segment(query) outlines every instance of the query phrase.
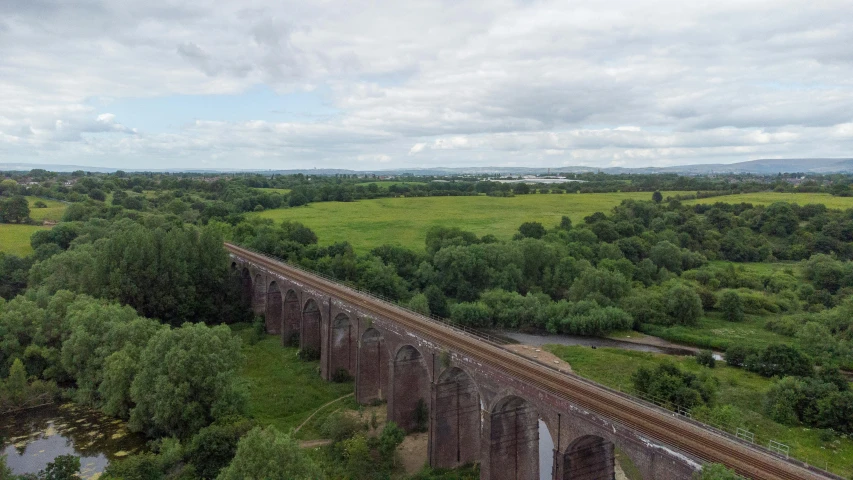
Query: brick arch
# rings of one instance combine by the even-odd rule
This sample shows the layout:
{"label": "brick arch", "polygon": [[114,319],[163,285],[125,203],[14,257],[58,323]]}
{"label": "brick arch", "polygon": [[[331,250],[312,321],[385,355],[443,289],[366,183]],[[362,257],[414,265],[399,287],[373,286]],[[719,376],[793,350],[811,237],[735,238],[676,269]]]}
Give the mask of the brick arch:
{"label": "brick arch", "polygon": [[252,276],[249,268],[243,267],[240,272],[241,298],[241,302],[246,306],[251,306],[252,302],[253,294],[254,290]]}
{"label": "brick arch", "polygon": [[339,313],[335,317],[332,323],[331,334],[330,365],[330,374],[333,378],[341,368],[350,376],[354,376],[356,372],[357,352],[358,349],[357,344],[358,341],[356,327],[347,314],[343,313]]}
{"label": "brick arch", "polygon": [[513,395],[509,395],[497,399],[489,413],[489,427],[487,439],[489,443],[489,470],[493,478],[503,478],[517,480],[539,480],[539,415],[531,403],[520,397]]}
{"label": "brick arch", "polygon": [[302,325],[300,331],[300,349],[304,351],[310,351],[317,355],[319,359],[322,358],[322,338],[321,331],[323,318],[319,305],[315,299],[309,298],[304,303],[302,310]]}
{"label": "brick arch", "polygon": [[358,373],[356,377],[356,384],[357,400],[361,405],[384,400],[387,393],[387,384],[389,373],[389,356],[383,333],[376,328],[369,328],[362,334],[358,352]]}
{"label": "brick arch", "polygon": [[434,425],[431,438],[433,445],[432,466],[439,468],[453,468],[469,463],[473,463],[479,460],[480,448],[480,396],[478,387],[470,375],[459,367],[449,367],[439,376],[434,389],[433,413]]}
{"label": "brick arch", "polygon": [[418,406],[421,402],[428,407],[430,390],[430,378],[425,358],[418,349],[411,345],[404,345],[399,348],[394,356],[393,361],[391,388],[391,398],[389,402],[388,415],[389,419],[395,422],[403,429],[408,432],[415,431],[424,424],[418,425],[417,414]]}
{"label": "brick arch", "polygon": [[282,339],[282,345],[287,346],[298,346],[301,326],[301,317],[299,297],[294,289],[288,289],[283,300],[283,311],[282,316],[283,320]]}
{"label": "brick arch", "polygon": [[253,283],[254,289],[252,303],[253,311],[257,314],[265,314],[266,292],[266,286],[264,280],[264,275],[256,272]]}
{"label": "brick arch", "polygon": [[277,282],[274,280],[269,283],[267,288],[265,306],[265,325],[267,333],[277,335],[281,333],[282,315],[282,294]]}
{"label": "brick arch", "polygon": [[564,480],[612,480],[615,475],[615,448],[612,442],[596,435],[584,435],[577,438],[566,448],[563,458],[563,473],[560,478]]}

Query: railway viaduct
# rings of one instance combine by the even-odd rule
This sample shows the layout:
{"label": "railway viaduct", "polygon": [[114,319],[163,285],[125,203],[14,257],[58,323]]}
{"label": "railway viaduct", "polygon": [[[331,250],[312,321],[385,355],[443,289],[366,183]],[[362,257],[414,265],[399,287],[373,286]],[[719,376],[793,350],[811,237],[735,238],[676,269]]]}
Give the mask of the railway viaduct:
{"label": "railway viaduct", "polygon": [[[541,478],[584,480],[613,480],[616,449],[629,458],[645,480],[689,479],[706,462],[722,462],[746,477],[758,479],[812,479],[839,478],[773,454],[574,375],[561,372],[519,356],[485,340],[297,268],[228,243],[233,268],[241,277],[244,297],[256,313],[264,315],[267,332],[279,335],[283,344],[297,345],[304,351],[310,351],[320,359],[322,377],[328,380],[345,373],[355,379],[356,400],[363,404],[387,402],[388,418],[408,431],[425,428],[429,433],[428,463],[435,468],[452,468],[468,463],[480,463],[482,479],[537,480]],[[550,438],[550,451],[539,451],[544,437]]]}

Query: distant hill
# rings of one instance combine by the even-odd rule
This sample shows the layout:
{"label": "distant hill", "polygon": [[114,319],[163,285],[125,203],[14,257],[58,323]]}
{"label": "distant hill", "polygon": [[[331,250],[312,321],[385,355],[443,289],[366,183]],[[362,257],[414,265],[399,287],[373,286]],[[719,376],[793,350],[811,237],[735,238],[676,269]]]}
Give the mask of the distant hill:
{"label": "distant hill", "polygon": [[[689,175],[737,173],[748,174],[771,175],[781,173],[853,173],[853,158],[830,159],[812,158],[800,159],[761,159],[729,164],[703,164],[662,167],[637,167],[633,168],[615,167],[568,166],[560,167],[459,167],[407,168],[383,170],[357,170],[321,168],[307,169],[283,169],[279,170],[263,169],[244,170],[240,169],[121,169],[130,172],[152,171],[176,173],[226,173],[301,174],[325,175],[348,174],[374,174],[391,175],[408,173],[415,175],[434,176],[468,174],[480,175],[491,174],[531,174],[600,172],[612,174],[634,174],[671,173]],[[115,172],[118,168],[91,167],[71,165],[33,164],[12,163],[6,164],[0,163],[0,171],[27,171],[38,168],[58,172],[69,172],[77,170],[104,173]]]}

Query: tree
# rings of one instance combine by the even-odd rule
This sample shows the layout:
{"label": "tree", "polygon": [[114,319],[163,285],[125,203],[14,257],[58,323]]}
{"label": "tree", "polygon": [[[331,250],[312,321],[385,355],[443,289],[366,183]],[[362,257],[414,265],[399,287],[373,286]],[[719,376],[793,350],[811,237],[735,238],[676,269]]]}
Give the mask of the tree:
{"label": "tree", "polygon": [[661,268],[665,268],[671,272],[678,274],[682,271],[682,253],[680,248],[673,244],[667,241],[661,241],[651,248],[649,253],[649,257],[655,265]]}
{"label": "tree", "polygon": [[665,304],[666,312],[676,324],[687,325],[692,325],[696,324],[703,314],[701,299],[694,289],[684,284],[676,284],[667,291]]}
{"label": "tree", "polygon": [[652,196],[652,201],[655,203],[661,203],[663,199],[661,192],[657,191],[655,191]]}
{"label": "tree", "polygon": [[544,227],[541,223],[537,222],[525,222],[517,229],[522,237],[529,238],[540,239],[545,235],[546,231]]}
{"label": "tree", "polygon": [[696,353],[695,357],[697,364],[706,366],[710,368],[715,368],[716,362],[713,352],[709,350],[702,350]]}
{"label": "tree", "polygon": [[25,197],[18,195],[4,201],[0,201],[0,221],[8,223],[25,223],[29,217],[30,211],[28,202]]}
{"label": "tree", "polygon": [[571,219],[567,216],[562,216],[561,219],[559,226],[560,229],[567,231],[571,230],[572,227],[572,223]]}
{"label": "tree", "polygon": [[102,190],[98,189],[93,189],[88,192],[88,195],[91,199],[102,202],[106,200],[106,196],[104,192]]}
{"label": "tree", "polygon": [[743,302],[740,296],[736,291],[728,290],[722,293],[718,302],[717,307],[721,312],[725,320],[733,322],[739,322],[744,320],[744,309]]}
{"label": "tree", "polygon": [[26,400],[27,392],[27,377],[25,368],[22,361],[18,358],[15,358],[10,369],[9,375],[5,383],[5,388],[13,403],[18,404],[22,404]]}
{"label": "tree", "polygon": [[40,480],[78,480],[81,465],[79,457],[72,455],[60,455],[54,459],[54,461],[48,463],[47,467],[39,475]]}
{"label": "tree", "polygon": [[194,465],[198,476],[204,479],[214,479],[223,468],[227,467],[236,454],[238,443],[241,437],[246,434],[251,427],[251,423],[246,420],[239,420],[231,424],[215,424],[201,429],[192,439],[190,443],[186,446],[185,457],[190,463]]}
{"label": "tree", "polygon": [[170,435],[185,439],[217,419],[242,412],[245,404],[244,392],[237,385],[237,372],[242,362],[239,338],[235,337],[226,326],[208,327],[202,324],[185,324],[179,329],[162,329],[149,341],[140,358],[139,372],[133,381],[130,392],[132,401],[136,404],[131,413],[129,425],[133,430],[145,432],[150,435]]}
{"label": "tree", "polygon": [[236,454],[230,464],[219,473],[217,480],[226,480],[266,479],[271,480],[314,480],[322,477],[322,473],[295,440],[289,435],[281,433],[273,427],[262,428],[256,427],[250,431],[238,442]]}
{"label": "tree", "polygon": [[396,452],[397,447],[401,444],[405,437],[405,431],[394,422],[387,422],[379,437],[379,451],[382,458],[385,463],[392,466],[395,464]]}

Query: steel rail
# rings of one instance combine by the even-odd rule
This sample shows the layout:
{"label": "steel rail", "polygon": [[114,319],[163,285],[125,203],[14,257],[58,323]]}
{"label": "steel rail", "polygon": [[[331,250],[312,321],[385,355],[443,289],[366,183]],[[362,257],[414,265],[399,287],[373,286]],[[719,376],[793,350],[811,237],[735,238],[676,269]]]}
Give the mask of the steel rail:
{"label": "steel rail", "polygon": [[659,411],[612,390],[576,375],[558,371],[475,337],[464,331],[406,310],[398,306],[306,271],[227,242],[225,247],[232,253],[268,269],[322,291],[327,294],[398,323],[419,334],[434,339],[459,353],[466,355],[508,375],[625,426],[661,444],[705,461],[725,464],[741,475],[760,480],[778,480],[837,479],[841,477],[784,460],[758,448],[754,448],[680,418],[674,413]]}

